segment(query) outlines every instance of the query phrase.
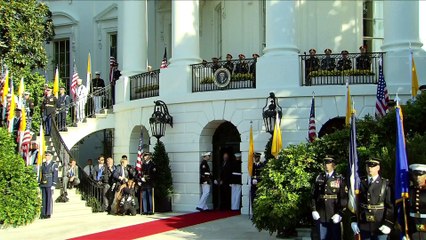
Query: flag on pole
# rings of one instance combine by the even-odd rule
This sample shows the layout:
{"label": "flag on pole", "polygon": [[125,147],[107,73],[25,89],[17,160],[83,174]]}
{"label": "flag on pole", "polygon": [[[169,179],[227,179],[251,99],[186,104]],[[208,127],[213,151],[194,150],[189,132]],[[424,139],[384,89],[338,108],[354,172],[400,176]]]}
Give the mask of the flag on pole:
{"label": "flag on pole", "polygon": [[382,60],[380,58],[379,65],[379,78],[377,88],[377,92],[376,105],[375,114],[376,118],[379,118],[385,116],[388,108],[387,105],[389,101],[389,96],[386,83],[383,72]]}
{"label": "flag on pole", "polygon": [[76,96],[77,86],[77,82],[79,78],[79,77],[75,63],[74,62],[73,73],[71,85],[71,93],[74,100],[75,100]]}
{"label": "flag on pole", "polygon": [[30,155],[29,153],[30,149],[30,145],[32,136],[30,130],[26,130],[22,133],[21,137],[22,141],[21,142],[21,149],[22,155],[27,165],[27,166],[32,164],[30,161]]}
{"label": "flag on pole", "polygon": [[[5,103],[7,98],[7,96],[9,92],[9,73],[7,69],[6,70],[4,77],[4,80],[1,80],[5,83],[3,83],[2,98],[2,103]],[[5,106],[5,105],[6,104],[2,105]]]}
{"label": "flag on pole", "polygon": [[110,84],[113,84],[114,82],[114,73],[116,66],[116,61],[115,57],[111,56],[110,57],[110,76],[109,74],[110,78]]}
{"label": "flag on pole", "polygon": [[282,138],[280,126],[280,120],[278,114],[277,112],[274,129],[272,142],[271,153],[275,158],[277,158],[279,153],[282,148]]}
{"label": "flag on pole", "polygon": [[27,122],[26,117],[26,113],[25,108],[22,112],[21,110],[21,118],[18,132],[19,132],[18,136],[16,137],[18,138],[17,141],[18,142],[19,142],[21,146],[22,142],[22,138],[21,134],[23,134],[27,128],[26,125]]}
{"label": "flag on pole", "polygon": [[18,106],[21,110],[22,109],[24,108],[23,103],[23,95],[25,91],[24,80],[24,79],[22,76],[21,78],[18,90]]}
{"label": "flag on pole", "polygon": [[11,99],[10,104],[8,107],[8,119],[7,117],[8,123],[8,129],[11,134],[13,131],[13,125],[15,114],[16,103],[13,86],[13,81],[11,81],[11,87],[10,91],[11,93]]}
{"label": "flag on pole", "polygon": [[359,193],[360,181],[358,167],[358,156],[357,152],[356,133],[356,123],[355,112],[353,111],[351,118],[350,137],[349,150],[349,168],[350,172],[349,183],[350,183],[349,190],[349,198],[348,207],[351,212],[355,214],[357,211],[357,196]]}
{"label": "flag on pole", "polygon": [[253,162],[254,148],[254,144],[253,133],[252,126],[250,126],[250,133],[249,142],[248,159],[248,173],[250,177],[253,175]]}
{"label": "flag on pole", "polygon": [[167,55],[167,51],[165,47],[163,57],[160,67],[160,69],[163,69],[168,67]]}
{"label": "flag on pole", "polygon": [[92,92],[90,91],[91,87],[90,89],[91,75],[92,77],[91,70],[91,56],[89,51],[88,55],[87,66],[87,73],[86,82],[86,86],[88,93]]}
{"label": "flag on pole", "polygon": [[53,95],[57,98],[58,98],[59,88],[59,71],[57,66],[55,73],[54,81],[53,86]]}
{"label": "flag on pole", "polygon": [[346,114],[345,123],[347,127],[348,125],[349,127],[350,123],[352,108],[352,102],[350,92],[349,83],[350,82],[346,81],[346,86],[347,90],[346,95]]}
{"label": "flag on pole", "polygon": [[43,161],[46,148],[45,143],[45,138],[44,133],[43,126],[44,125],[40,124],[40,133],[39,144],[39,148],[37,158],[37,179],[39,179],[40,175],[40,167]]}
{"label": "flag on pole", "polygon": [[413,52],[411,49],[411,55],[410,53],[411,59],[411,71],[412,89],[412,96],[413,98],[417,96],[418,88],[419,90],[419,85],[417,75],[416,67],[413,54]]}
{"label": "flag on pole", "polygon": [[141,177],[142,171],[142,159],[144,151],[143,146],[143,133],[141,129],[140,141],[139,139],[139,141],[137,157],[136,166],[135,168],[139,177]]}
{"label": "flag on pole", "polygon": [[310,142],[312,142],[316,139],[317,135],[316,131],[315,114],[315,99],[313,95],[312,98],[310,114],[309,122],[308,137]]}

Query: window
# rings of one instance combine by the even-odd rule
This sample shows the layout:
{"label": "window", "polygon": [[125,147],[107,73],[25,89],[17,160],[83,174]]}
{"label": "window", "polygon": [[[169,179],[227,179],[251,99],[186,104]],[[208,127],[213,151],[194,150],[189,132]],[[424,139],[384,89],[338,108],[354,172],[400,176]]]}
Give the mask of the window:
{"label": "window", "polygon": [[70,43],[69,39],[64,39],[60,40],[55,40],[54,43],[54,57],[53,68],[55,72],[57,66],[59,70],[59,76],[62,81],[62,82],[67,90],[67,92],[69,92],[70,86],[69,79],[70,81]]}
{"label": "window", "polygon": [[222,5],[220,2],[215,8],[214,22],[215,32],[214,38],[216,49],[216,57],[218,57],[222,56]]}
{"label": "window", "polygon": [[113,56],[116,60],[117,58],[117,33],[113,33],[111,34],[110,35],[110,56]]}
{"label": "window", "polygon": [[383,1],[371,0],[365,0],[363,4],[363,44],[368,46],[368,51],[373,52],[380,51],[381,47],[383,43],[384,36],[383,15]]}

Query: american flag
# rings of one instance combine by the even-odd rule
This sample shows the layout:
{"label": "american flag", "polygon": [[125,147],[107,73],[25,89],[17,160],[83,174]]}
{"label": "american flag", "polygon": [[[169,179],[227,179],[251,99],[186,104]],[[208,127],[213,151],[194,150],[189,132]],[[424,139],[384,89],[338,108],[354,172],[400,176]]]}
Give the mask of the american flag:
{"label": "american flag", "polygon": [[29,161],[29,154],[31,139],[32,138],[30,130],[26,130],[22,133],[23,135],[21,145],[21,147],[22,155],[25,160],[27,164],[28,165],[32,164]]}
{"label": "american flag", "polygon": [[383,72],[382,62],[380,59],[379,66],[379,78],[377,88],[376,111],[375,109],[375,113],[377,119],[378,118],[385,116],[388,108],[387,105],[389,101],[389,97],[387,88]]}
{"label": "american flag", "polygon": [[167,55],[167,51],[165,47],[163,58],[162,61],[160,68],[160,69],[167,68],[168,66]]}
{"label": "american flag", "polygon": [[78,81],[79,77],[76,66],[75,65],[74,63],[74,70],[73,70],[74,72],[72,77],[71,88],[71,92],[74,99],[75,99],[76,95],[77,83],[77,79]]}
{"label": "american flag", "polygon": [[116,61],[115,57],[111,56],[110,57],[110,64],[109,62],[110,66],[110,83],[113,83],[114,79],[114,73],[116,66]]}
{"label": "american flag", "polygon": [[136,169],[137,172],[139,177],[141,177],[142,169],[142,156],[144,151],[143,148],[143,132],[141,131],[140,139],[138,147],[138,152],[137,156]]}
{"label": "american flag", "polygon": [[316,139],[317,135],[316,132],[315,115],[315,99],[313,95],[312,100],[310,113],[309,124],[309,128],[308,133],[309,141],[312,142]]}

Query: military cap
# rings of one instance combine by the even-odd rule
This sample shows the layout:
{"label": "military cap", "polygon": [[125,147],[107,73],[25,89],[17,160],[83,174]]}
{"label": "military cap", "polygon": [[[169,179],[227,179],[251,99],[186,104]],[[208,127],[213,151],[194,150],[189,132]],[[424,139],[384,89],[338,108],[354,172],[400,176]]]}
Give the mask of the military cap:
{"label": "military cap", "polygon": [[143,156],[152,156],[152,153],[150,152],[145,152],[144,151]]}
{"label": "military cap", "polygon": [[19,108],[15,108],[15,112],[16,111],[20,112],[22,110]]}
{"label": "military cap", "polygon": [[253,156],[254,155],[256,157],[260,157],[261,155],[261,153],[259,152],[254,152]]}
{"label": "military cap", "polygon": [[45,155],[53,155],[53,152],[49,150],[46,150],[45,153]]}
{"label": "military cap", "polygon": [[426,174],[426,165],[424,164],[411,164],[409,167],[410,170],[413,174],[418,175],[422,175]]}
{"label": "military cap", "polygon": [[65,87],[61,87],[58,89],[64,89],[65,91]]}
{"label": "military cap", "polygon": [[325,164],[331,163],[335,163],[335,159],[334,158],[330,156],[325,156],[323,160]]}
{"label": "military cap", "polygon": [[255,58],[260,57],[259,54],[255,53],[251,55],[253,56],[251,57]]}
{"label": "military cap", "polygon": [[324,53],[328,53],[326,52],[332,53],[332,50],[328,48],[324,50]]}
{"label": "military cap", "polygon": [[210,59],[213,61],[218,61],[220,59],[216,57],[214,57]]}
{"label": "military cap", "polygon": [[30,92],[26,91],[25,90],[24,95],[30,95]]}
{"label": "military cap", "polygon": [[420,91],[426,91],[426,85],[421,85],[419,88]]}
{"label": "military cap", "polygon": [[394,107],[396,104],[396,102],[392,99],[390,99],[387,104],[388,107]]}
{"label": "military cap", "polygon": [[237,55],[240,57],[238,58],[245,58],[245,56],[246,55],[242,54]]}
{"label": "military cap", "polygon": [[236,158],[241,158],[241,153],[236,153],[234,154]]}
{"label": "military cap", "polygon": [[12,95],[9,93],[7,95],[8,98],[11,98]]}
{"label": "military cap", "polygon": [[122,157],[120,158],[124,159],[128,159],[127,155],[122,155]]}
{"label": "military cap", "polygon": [[209,156],[211,156],[211,152],[205,152],[201,154],[202,157]]}
{"label": "military cap", "polygon": [[95,75],[100,75],[100,73],[101,72],[97,71],[96,70]]}
{"label": "military cap", "polygon": [[366,159],[366,165],[371,166],[375,166],[380,165],[381,159],[373,157],[371,159],[370,157],[367,161]]}
{"label": "military cap", "polygon": [[340,52],[342,53],[340,54],[348,54],[350,53],[346,50],[344,50]]}
{"label": "military cap", "polygon": [[316,49],[313,48],[309,50],[309,53],[313,52],[316,53]]}
{"label": "military cap", "polygon": [[226,56],[226,58],[232,58],[233,56],[232,55],[228,53]]}

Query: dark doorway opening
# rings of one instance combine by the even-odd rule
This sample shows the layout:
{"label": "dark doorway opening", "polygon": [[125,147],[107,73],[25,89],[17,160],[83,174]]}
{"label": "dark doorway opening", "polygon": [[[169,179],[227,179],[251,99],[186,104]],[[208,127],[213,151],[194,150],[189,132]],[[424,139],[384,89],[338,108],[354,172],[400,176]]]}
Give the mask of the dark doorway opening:
{"label": "dark doorway opening", "polygon": [[319,139],[320,138],[327,134],[329,134],[333,133],[338,130],[341,130],[345,128],[345,117],[336,117],[327,121],[321,128],[318,134]]}

